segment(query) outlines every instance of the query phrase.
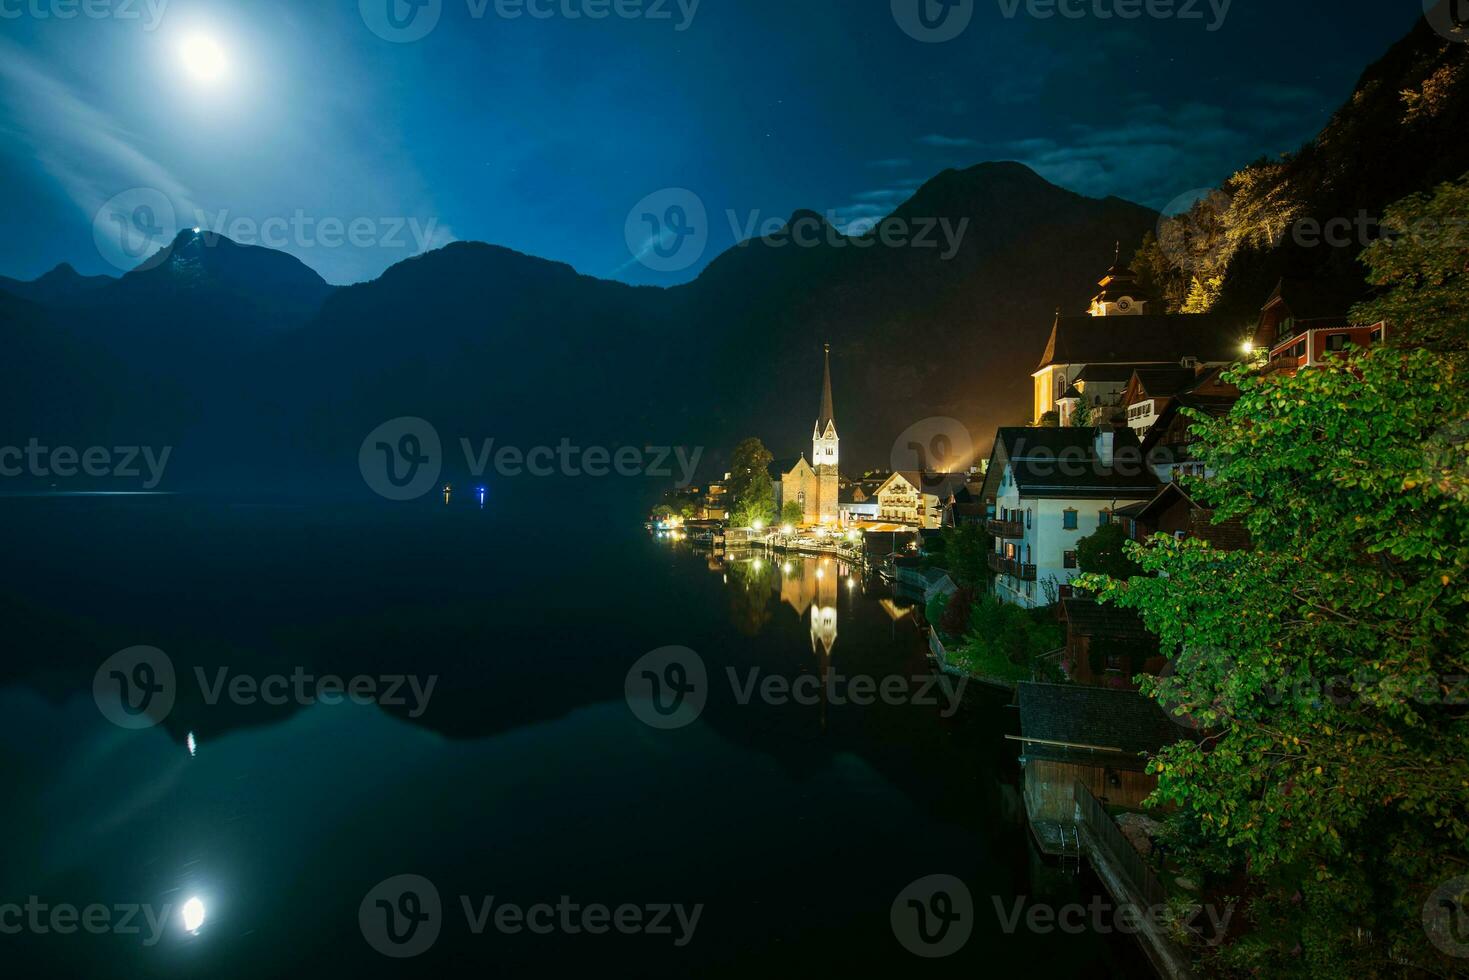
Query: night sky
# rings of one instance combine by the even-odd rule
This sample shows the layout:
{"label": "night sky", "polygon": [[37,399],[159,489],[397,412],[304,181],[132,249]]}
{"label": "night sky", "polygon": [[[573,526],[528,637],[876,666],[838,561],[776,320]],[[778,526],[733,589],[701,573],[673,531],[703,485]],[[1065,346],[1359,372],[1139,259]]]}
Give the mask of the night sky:
{"label": "night sky", "polygon": [[[1234,0],[1221,22],[1208,0],[1198,2],[1199,19],[1098,19],[1087,0],[1083,19],[1037,18],[1018,0],[964,0],[971,21],[955,39],[929,44],[904,33],[901,0],[702,0],[627,0],[601,0],[606,19],[565,16],[595,10],[600,0],[430,0],[419,10],[396,0],[0,0],[0,274],[30,278],[65,260],[85,273],[118,272],[119,257],[100,245],[109,198],[138,187],[173,210],[158,209],[157,232],[199,224],[282,246],[336,284],[371,278],[396,261],[453,239],[480,239],[571,264],[585,274],[660,285],[686,281],[735,238],[734,225],[782,218],[801,206],[832,213],[841,228],[882,215],[941,169],[997,159],[1021,159],[1058,184],[1091,195],[1114,194],[1159,208],[1259,157],[1295,149],[1349,96],[1358,75],[1423,15],[1419,0],[1356,0],[1328,5],[1304,0]],[[634,260],[624,227],[637,201],[670,186],[690,189],[708,207],[710,243],[697,264],[657,273]],[[426,37],[391,42],[390,3],[410,34],[439,18]],[[506,3],[552,12],[549,18],[498,16]],[[356,224],[355,242],[315,228]],[[619,18],[618,3],[644,15]]]}

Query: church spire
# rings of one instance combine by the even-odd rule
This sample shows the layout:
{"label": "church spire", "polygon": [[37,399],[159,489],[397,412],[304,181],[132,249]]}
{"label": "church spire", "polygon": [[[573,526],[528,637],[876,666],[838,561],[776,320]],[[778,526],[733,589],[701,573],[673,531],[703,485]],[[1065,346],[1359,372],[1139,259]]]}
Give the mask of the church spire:
{"label": "church spire", "polygon": [[824,431],[829,423],[834,422],[834,410],[831,381],[830,364],[830,344],[826,343],[824,347],[825,357],[823,382],[820,409],[816,425],[818,432]]}

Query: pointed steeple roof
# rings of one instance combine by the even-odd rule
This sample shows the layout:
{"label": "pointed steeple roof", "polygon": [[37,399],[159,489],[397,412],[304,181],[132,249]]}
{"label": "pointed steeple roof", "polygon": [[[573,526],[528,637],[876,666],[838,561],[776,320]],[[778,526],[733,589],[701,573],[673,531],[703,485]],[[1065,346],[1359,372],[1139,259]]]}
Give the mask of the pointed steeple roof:
{"label": "pointed steeple roof", "polygon": [[821,402],[816,427],[818,431],[824,431],[829,423],[834,423],[834,410],[831,381],[830,364],[830,343],[824,345],[825,359]]}

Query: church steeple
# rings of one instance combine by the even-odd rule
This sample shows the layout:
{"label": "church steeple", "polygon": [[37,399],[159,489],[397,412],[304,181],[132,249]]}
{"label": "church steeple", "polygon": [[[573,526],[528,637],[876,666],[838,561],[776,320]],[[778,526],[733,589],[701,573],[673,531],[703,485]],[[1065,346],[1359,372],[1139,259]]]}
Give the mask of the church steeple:
{"label": "church steeple", "polygon": [[826,343],[824,347],[825,356],[823,382],[820,407],[816,427],[818,434],[824,432],[828,424],[834,425],[834,413],[830,366],[830,344]]}
{"label": "church steeple", "polygon": [[819,474],[823,472],[823,467],[830,467],[829,472],[835,475],[839,456],[838,448],[839,440],[835,424],[830,365],[830,344],[825,344],[824,349],[824,361],[822,391],[818,417],[814,426],[812,464]]}

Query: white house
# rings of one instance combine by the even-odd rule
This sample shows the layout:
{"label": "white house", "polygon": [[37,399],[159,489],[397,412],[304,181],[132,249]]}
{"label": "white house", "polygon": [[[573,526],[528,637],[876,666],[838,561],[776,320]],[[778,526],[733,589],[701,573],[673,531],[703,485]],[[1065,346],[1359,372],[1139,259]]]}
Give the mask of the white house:
{"label": "white house", "polygon": [[919,528],[936,528],[942,526],[942,507],[947,497],[937,492],[951,478],[932,474],[924,474],[914,471],[898,471],[891,474],[873,494],[878,503],[878,519],[884,522],[908,525]]}
{"label": "white house", "polygon": [[989,564],[996,577],[996,595],[1003,601],[1030,607],[1045,605],[1080,573],[1076,558],[1077,542],[1109,522],[1114,509],[1152,499],[1161,484],[1145,461],[1138,438],[1130,429],[1096,428],[1002,428],[998,430],[983,491],[985,501],[993,501],[994,517],[986,526],[997,542]]}

